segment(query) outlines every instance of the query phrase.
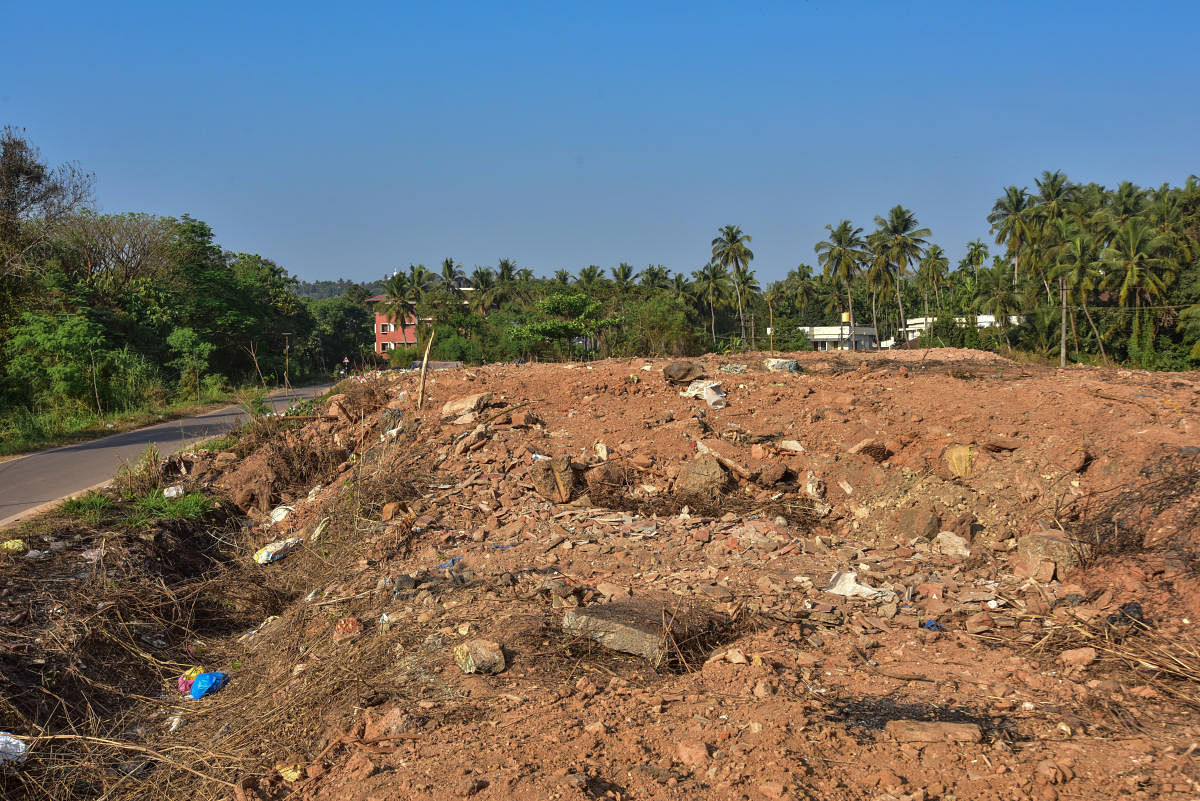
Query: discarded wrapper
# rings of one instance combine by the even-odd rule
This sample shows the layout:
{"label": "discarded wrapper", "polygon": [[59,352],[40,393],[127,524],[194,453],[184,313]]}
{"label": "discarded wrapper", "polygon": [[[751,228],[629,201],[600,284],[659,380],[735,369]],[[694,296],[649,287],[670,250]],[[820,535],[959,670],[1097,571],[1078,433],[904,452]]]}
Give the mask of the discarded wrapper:
{"label": "discarded wrapper", "polygon": [[0,731],[0,765],[7,763],[18,763],[24,760],[29,750],[29,745],[24,741],[16,736],[6,732]]}
{"label": "discarded wrapper", "polygon": [[708,380],[698,380],[692,382],[686,390],[679,394],[683,397],[701,398],[713,409],[723,409],[727,405],[725,399],[726,395],[719,382]]}
{"label": "discarded wrapper", "polygon": [[871,599],[891,600],[895,598],[895,594],[889,590],[874,588],[858,582],[856,572],[835,572],[831,578],[830,585],[822,589],[826,592],[846,597],[859,597]]}
{"label": "discarded wrapper", "polygon": [[286,540],[278,541],[269,544],[258,550],[254,555],[254,561],[259,564],[264,565],[281,559],[285,557],[303,542],[303,538],[295,537]]}
{"label": "discarded wrapper", "polygon": [[197,675],[192,684],[189,693],[191,698],[198,700],[213,692],[217,691],[225,685],[229,678],[227,674],[219,672],[210,672]]}

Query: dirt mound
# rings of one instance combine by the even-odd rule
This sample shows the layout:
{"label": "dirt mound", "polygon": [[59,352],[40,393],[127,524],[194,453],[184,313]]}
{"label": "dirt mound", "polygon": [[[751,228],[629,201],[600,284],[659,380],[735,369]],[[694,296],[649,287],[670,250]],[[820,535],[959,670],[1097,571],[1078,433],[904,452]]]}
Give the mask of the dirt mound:
{"label": "dirt mound", "polygon": [[[233,458],[200,452],[187,457],[189,487],[238,503],[241,524],[201,530],[207,561],[160,583],[187,610],[161,637],[107,657],[137,671],[123,684],[120,726],[102,726],[110,710],[96,708],[88,753],[96,780],[59,797],[286,799],[637,797],[893,799],[1104,797],[1186,798],[1196,793],[1192,753],[1200,724],[1197,564],[1197,376],[1041,369],[971,352],[939,350],[898,354],[797,354],[798,371],[771,371],[760,354],[705,357],[696,368],[725,390],[726,407],[712,408],[663,374],[664,361],[612,360],[589,364],[500,366],[430,373],[420,410],[416,374],[382,374],[349,382],[310,415],[245,432]],[[4,786],[37,797],[34,777],[64,763],[51,740],[32,737],[31,755]],[[47,737],[78,730],[87,705],[74,702],[68,715],[4,719],[4,726]],[[229,674],[228,685],[200,701],[181,700],[174,679],[193,665]],[[88,529],[47,576],[66,580],[79,549],[103,535]],[[31,632],[58,614],[47,602],[21,623]],[[61,520],[44,522],[41,536],[62,538]],[[226,599],[240,610],[236,619],[218,612]],[[266,551],[284,556],[264,565],[252,558]],[[100,699],[94,689],[76,688],[76,699]],[[7,563],[14,582],[26,566]]]}

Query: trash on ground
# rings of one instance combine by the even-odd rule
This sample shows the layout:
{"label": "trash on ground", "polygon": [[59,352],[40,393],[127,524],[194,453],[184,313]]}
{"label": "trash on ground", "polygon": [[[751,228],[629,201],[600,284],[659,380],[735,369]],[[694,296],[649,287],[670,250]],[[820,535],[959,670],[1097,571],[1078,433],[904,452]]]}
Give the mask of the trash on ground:
{"label": "trash on ground", "polygon": [[189,693],[191,698],[198,700],[222,688],[227,682],[229,678],[227,674],[219,672],[210,672],[197,675],[191,685]]}
{"label": "trash on ground", "polygon": [[453,569],[458,563],[462,561],[463,557],[458,555],[441,564],[437,565],[435,569],[448,570]]}
{"label": "trash on ground", "polygon": [[822,589],[826,592],[846,597],[859,597],[871,599],[885,599],[892,600],[895,596],[892,591],[871,587],[861,583],[857,579],[857,572],[835,572],[831,578],[830,585]]}
{"label": "trash on ground", "polygon": [[764,360],[764,365],[768,371],[775,372],[800,372],[801,369],[796,359],[769,358]]}
{"label": "trash on ground", "polygon": [[303,542],[303,538],[296,537],[285,540],[273,542],[259,549],[254,555],[254,561],[260,565],[264,565],[284,558]]}
{"label": "trash on ground", "polygon": [[23,761],[29,751],[29,747],[27,743],[18,737],[7,732],[0,731],[0,764],[12,762],[17,763]]}
{"label": "trash on ground", "polygon": [[314,542],[318,541],[325,531],[330,521],[331,517],[324,517],[318,524],[310,535],[309,540],[310,542]]}
{"label": "trash on ground", "polygon": [[720,366],[719,370],[724,373],[731,374],[745,374],[750,370],[747,364],[731,363]]}
{"label": "trash on ground", "polygon": [[180,694],[188,694],[197,676],[205,672],[204,667],[194,667],[177,678],[177,683]]}
{"label": "trash on ground", "polygon": [[0,544],[0,551],[14,553],[18,553],[23,552],[27,549],[27,545],[23,539],[9,539]]}
{"label": "trash on ground", "polygon": [[185,493],[185,490],[182,484],[176,484],[164,488],[163,493],[164,496],[169,499],[174,499],[182,497]]}
{"label": "trash on ground", "polygon": [[290,512],[294,511],[294,507],[283,505],[281,505],[272,510],[270,517],[271,522],[275,524],[279,523],[286,519],[286,518]]}
{"label": "trash on ground", "polygon": [[946,630],[943,626],[933,619],[928,619],[922,624],[922,628],[930,631],[939,632],[945,632]]}
{"label": "trash on ground", "polygon": [[701,398],[713,409],[723,409],[726,405],[726,395],[719,382],[708,380],[699,380],[691,383],[687,389],[679,394],[683,397]]}

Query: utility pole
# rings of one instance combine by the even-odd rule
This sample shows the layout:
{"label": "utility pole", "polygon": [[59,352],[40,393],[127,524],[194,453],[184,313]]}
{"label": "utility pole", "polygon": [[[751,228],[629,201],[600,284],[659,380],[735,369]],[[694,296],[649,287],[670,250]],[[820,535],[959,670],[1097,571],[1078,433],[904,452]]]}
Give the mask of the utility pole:
{"label": "utility pole", "polygon": [[1060,368],[1065,368],[1066,364],[1067,320],[1066,287],[1066,283],[1065,276],[1060,276],[1059,286],[1061,301],[1061,320],[1060,343]]}

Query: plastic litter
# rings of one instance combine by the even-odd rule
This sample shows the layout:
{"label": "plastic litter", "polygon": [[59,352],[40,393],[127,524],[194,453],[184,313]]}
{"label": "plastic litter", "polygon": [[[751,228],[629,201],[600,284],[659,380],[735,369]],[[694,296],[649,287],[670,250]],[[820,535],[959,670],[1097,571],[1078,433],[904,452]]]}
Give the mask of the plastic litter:
{"label": "plastic litter", "polygon": [[194,667],[177,678],[178,689],[181,694],[188,694],[190,691],[196,677],[205,672],[204,667]]}
{"label": "plastic litter", "polygon": [[310,542],[314,542],[318,541],[325,531],[330,521],[331,517],[326,517],[319,522],[309,537]]}
{"label": "plastic litter", "polygon": [[464,558],[460,555],[453,557],[444,563],[437,565],[435,569],[449,570],[456,566]]}
{"label": "plastic litter", "polygon": [[871,599],[879,599],[894,600],[895,594],[889,590],[874,588],[858,582],[856,572],[835,572],[831,578],[829,586],[822,589],[826,592],[846,597],[859,597]]}
{"label": "plastic litter", "polygon": [[720,366],[719,370],[724,373],[731,374],[745,374],[750,370],[746,364],[732,363]]}
{"label": "plastic litter", "polygon": [[945,628],[933,619],[928,619],[922,624],[922,628],[930,631],[939,632],[946,632]]}
{"label": "plastic litter", "polygon": [[769,358],[764,360],[764,365],[768,371],[775,372],[800,372],[800,367],[797,361],[794,359]]}
{"label": "plastic litter", "polygon": [[702,398],[710,408],[719,410],[726,407],[726,394],[719,382],[708,380],[698,380],[692,382],[686,390],[679,394],[683,397]]}
{"label": "plastic litter", "polygon": [[389,615],[386,612],[381,614],[378,620],[378,628],[381,633],[385,633],[391,628],[392,621]]}
{"label": "plastic litter", "polygon": [[283,506],[279,506],[272,510],[270,517],[271,522],[275,524],[279,523],[286,519],[286,518],[290,512],[294,511],[294,507],[284,505]]}
{"label": "plastic litter", "polygon": [[256,563],[264,565],[284,558],[304,541],[301,537],[296,537],[271,543],[261,548],[255,553],[253,558]]}
{"label": "plastic litter", "polygon": [[213,692],[222,688],[227,682],[229,678],[227,674],[219,672],[200,673],[192,683],[189,693],[191,698],[198,700]]}
{"label": "plastic litter", "polygon": [[28,744],[19,738],[7,732],[0,731],[0,764],[11,762],[15,763],[23,761],[29,750]]}
{"label": "plastic litter", "polygon": [[164,496],[169,499],[175,499],[181,497],[186,493],[182,484],[176,484],[164,488],[163,493]]}
{"label": "plastic litter", "polygon": [[27,545],[23,539],[9,539],[0,544],[0,551],[12,553],[18,553],[23,552],[27,549]]}

